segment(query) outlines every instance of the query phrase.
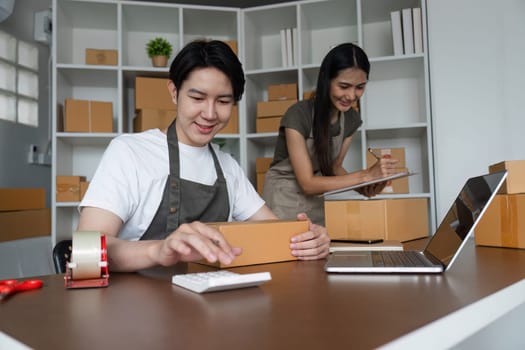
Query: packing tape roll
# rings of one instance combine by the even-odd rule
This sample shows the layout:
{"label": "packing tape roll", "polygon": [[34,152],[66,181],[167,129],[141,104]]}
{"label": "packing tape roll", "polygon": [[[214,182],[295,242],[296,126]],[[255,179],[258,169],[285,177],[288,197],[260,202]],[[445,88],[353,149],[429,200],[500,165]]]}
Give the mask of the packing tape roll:
{"label": "packing tape roll", "polygon": [[101,245],[101,236],[100,232],[94,231],[78,231],[73,233],[71,261],[75,263],[76,267],[72,269],[72,280],[99,278],[101,277],[101,267],[100,265],[103,252]]}

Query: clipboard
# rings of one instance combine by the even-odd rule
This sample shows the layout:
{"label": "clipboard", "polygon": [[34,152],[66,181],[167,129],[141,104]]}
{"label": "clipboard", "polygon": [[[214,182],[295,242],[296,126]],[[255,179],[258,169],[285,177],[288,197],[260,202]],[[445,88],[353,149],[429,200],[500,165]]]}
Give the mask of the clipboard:
{"label": "clipboard", "polygon": [[413,172],[407,171],[402,172],[368,181],[355,184],[351,186],[346,187],[330,191],[324,193],[323,196],[327,196],[344,192],[357,189],[366,186],[382,182],[410,176],[417,174]]}

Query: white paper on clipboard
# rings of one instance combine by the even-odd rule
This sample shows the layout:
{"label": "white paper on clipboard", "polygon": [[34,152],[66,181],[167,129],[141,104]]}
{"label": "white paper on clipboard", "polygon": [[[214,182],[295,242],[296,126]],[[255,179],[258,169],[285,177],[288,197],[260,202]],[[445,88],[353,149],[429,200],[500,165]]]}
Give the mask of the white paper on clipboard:
{"label": "white paper on clipboard", "polygon": [[360,183],[350,186],[335,190],[329,191],[324,193],[323,196],[326,196],[340,193],[348,191],[353,190],[366,186],[386,181],[393,180],[417,174],[417,173],[406,171],[384,177]]}

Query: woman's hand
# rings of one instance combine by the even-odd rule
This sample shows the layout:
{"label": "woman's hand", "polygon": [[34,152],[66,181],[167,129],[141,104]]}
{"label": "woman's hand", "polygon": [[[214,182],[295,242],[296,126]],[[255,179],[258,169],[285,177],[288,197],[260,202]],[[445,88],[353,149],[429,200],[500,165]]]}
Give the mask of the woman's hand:
{"label": "woman's hand", "polygon": [[313,260],[325,258],[329,253],[330,238],[325,227],[319,225],[313,224],[305,213],[301,213],[297,215],[297,219],[301,221],[307,220],[309,223],[309,231],[302,233],[291,238],[290,248],[291,250],[291,254],[301,260]]}

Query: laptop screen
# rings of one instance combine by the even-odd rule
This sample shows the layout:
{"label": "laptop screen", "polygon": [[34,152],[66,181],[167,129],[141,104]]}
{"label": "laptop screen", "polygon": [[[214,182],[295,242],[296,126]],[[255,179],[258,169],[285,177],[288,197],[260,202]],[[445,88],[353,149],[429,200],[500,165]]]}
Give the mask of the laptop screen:
{"label": "laptop screen", "polygon": [[497,191],[506,175],[506,171],[499,172],[475,177],[468,179],[466,183],[462,189],[425,249],[424,253],[429,253],[435,258],[439,259],[445,268],[452,262],[467,237],[473,230],[480,216],[485,208]]}

